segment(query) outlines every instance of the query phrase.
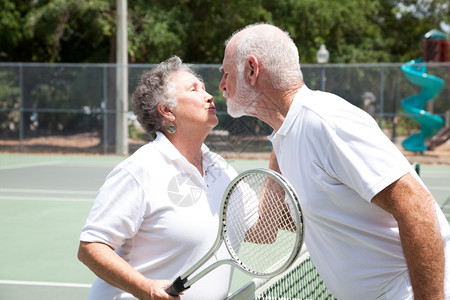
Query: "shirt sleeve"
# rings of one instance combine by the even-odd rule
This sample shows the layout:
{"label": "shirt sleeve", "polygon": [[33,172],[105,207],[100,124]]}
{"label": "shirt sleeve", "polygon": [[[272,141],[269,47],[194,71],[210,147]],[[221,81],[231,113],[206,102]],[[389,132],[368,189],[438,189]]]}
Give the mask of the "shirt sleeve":
{"label": "shirt sleeve", "polygon": [[323,137],[327,138],[326,145],[326,158],[324,161],[324,166],[329,175],[356,191],[365,200],[370,201],[378,193],[386,187],[404,175],[412,170],[411,165],[398,149],[380,129],[374,120],[365,115],[349,118],[339,123],[339,127],[332,128],[325,125],[327,134]]}
{"label": "shirt sleeve", "polygon": [[143,220],[145,212],[145,202],[144,191],[131,174],[125,170],[119,168],[112,171],[108,176],[104,184],[100,189],[96,199],[81,233],[80,240],[87,242],[102,242],[116,249],[122,245],[126,240],[134,236],[138,231]]}

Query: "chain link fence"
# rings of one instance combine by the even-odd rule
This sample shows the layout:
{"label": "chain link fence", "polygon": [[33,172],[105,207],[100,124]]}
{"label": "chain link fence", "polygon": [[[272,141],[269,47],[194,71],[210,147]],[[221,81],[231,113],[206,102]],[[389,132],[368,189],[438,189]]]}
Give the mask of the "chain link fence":
{"label": "chain link fence", "polygon": [[[111,154],[116,152],[116,113],[125,113],[116,111],[116,64],[54,64],[32,63],[0,63],[0,151],[17,152],[97,153],[102,154]],[[394,142],[420,130],[420,125],[403,112],[400,102],[405,98],[419,93],[421,88],[407,80],[401,69],[402,64],[302,64],[305,82],[311,89],[324,89],[329,92],[337,94],[353,104],[367,111],[377,120],[379,125]],[[218,69],[221,65],[193,65],[193,67],[204,79],[207,91],[215,97],[219,124],[205,142],[212,150],[224,154],[265,153],[270,152],[271,146],[266,137],[272,131],[268,126],[255,118],[245,117],[234,119],[227,114],[225,101],[218,87],[221,77]],[[445,85],[441,93],[432,101],[428,102],[425,110],[442,117],[448,127],[450,106],[450,63],[428,63],[426,73],[442,79]],[[130,109],[128,116],[129,138],[129,154],[148,141],[149,137],[142,131]],[[128,68],[128,85],[130,98],[143,71],[155,66],[131,64]]]}

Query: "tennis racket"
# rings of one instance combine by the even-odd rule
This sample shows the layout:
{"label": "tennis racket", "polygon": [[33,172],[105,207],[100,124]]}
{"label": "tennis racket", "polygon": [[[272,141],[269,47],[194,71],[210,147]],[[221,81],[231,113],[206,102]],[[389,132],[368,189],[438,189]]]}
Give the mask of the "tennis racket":
{"label": "tennis racket", "polygon": [[[171,295],[176,296],[214,269],[223,264],[230,264],[255,277],[272,277],[286,270],[295,260],[300,252],[303,242],[303,220],[300,206],[296,195],[290,185],[284,177],[273,171],[266,169],[253,169],[244,172],[237,176],[228,186],[223,196],[220,216],[222,216],[217,237],[213,245],[206,255],[166,288],[166,292]],[[213,256],[222,244],[224,242],[231,258],[217,261],[202,270],[190,278],[188,278]]]}

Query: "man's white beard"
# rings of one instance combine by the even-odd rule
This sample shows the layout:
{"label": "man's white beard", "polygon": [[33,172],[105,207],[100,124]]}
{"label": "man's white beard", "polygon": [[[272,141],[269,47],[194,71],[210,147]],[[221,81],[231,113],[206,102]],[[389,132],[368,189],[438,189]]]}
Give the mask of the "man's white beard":
{"label": "man's white beard", "polygon": [[236,101],[236,97],[230,98],[228,98],[226,92],[224,92],[224,96],[227,100],[227,111],[230,116],[234,118],[238,118],[242,116],[246,115],[246,111],[245,113],[246,108],[240,102]]}
{"label": "man's white beard", "polygon": [[248,85],[242,80],[238,80],[236,87],[236,92],[234,97],[232,99],[224,90],[223,95],[227,100],[227,110],[228,114],[234,118],[238,118],[245,115],[254,116],[256,112],[256,103],[260,95],[260,92],[258,92]]}

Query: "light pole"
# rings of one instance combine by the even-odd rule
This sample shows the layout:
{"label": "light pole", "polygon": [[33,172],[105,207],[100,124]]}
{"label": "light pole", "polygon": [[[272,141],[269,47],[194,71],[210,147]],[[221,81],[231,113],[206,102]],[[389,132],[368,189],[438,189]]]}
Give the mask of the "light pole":
{"label": "light pole", "polygon": [[128,126],[127,122],[128,102],[128,61],[127,42],[128,38],[127,31],[127,0],[116,0],[117,6],[117,51],[116,58],[117,56],[116,69],[116,154],[128,154]]}
{"label": "light pole", "polygon": [[324,91],[325,91],[325,85],[326,77],[324,64],[325,64],[328,62],[329,58],[329,52],[324,44],[321,44],[319,49],[317,53],[317,63],[321,64],[321,90]]}

